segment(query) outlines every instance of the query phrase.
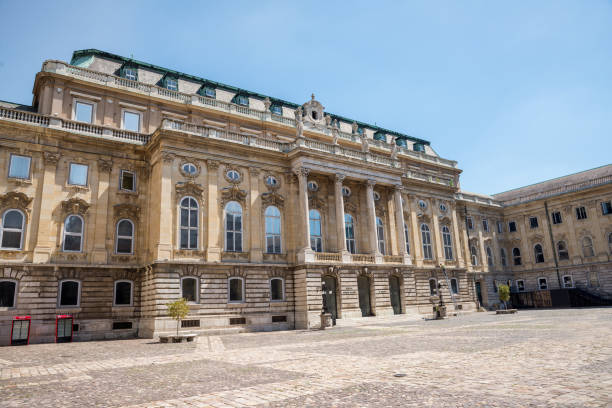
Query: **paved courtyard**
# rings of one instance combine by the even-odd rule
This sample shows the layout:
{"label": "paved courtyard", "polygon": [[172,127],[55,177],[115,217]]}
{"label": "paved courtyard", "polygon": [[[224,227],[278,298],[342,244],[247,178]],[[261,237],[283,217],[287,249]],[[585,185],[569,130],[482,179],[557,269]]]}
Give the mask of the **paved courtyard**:
{"label": "paved courtyard", "polygon": [[519,407],[553,406],[572,407],[612,407],[612,308],[522,311],[517,315],[497,316],[490,313],[472,313],[442,321],[428,321],[408,316],[381,319],[371,318],[360,324],[349,324],[324,331],[297,331],[202,337],[194,344],[160,344],[147,339],[64,344],[50,344],[0,348],[0,407],[235,407],[258,406],[285,407]]}

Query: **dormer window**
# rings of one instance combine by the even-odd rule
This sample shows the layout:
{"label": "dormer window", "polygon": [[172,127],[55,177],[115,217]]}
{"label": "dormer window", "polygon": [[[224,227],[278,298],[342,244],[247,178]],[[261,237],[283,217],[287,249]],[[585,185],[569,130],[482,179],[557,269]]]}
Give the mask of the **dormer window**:
{"label": "dormer window", "polygon": [[318,120],[318,114],[317,112],[313,110],[311,113],[312,119],[314,120]]}
{"label": "dormer window", "polygon": [[364,135],[364,128],[360,127],[358,127],[357,132],[360,135]]}
{"label": "dormer window", "polygon": [[425,147],[423,143],[414,143],[413,148],[414,151],[421,152],[425,152]]}
{"label": "dormer window", "polygon": [[249,106],[249,100],[248,96],[239,94],[235,96],[233,102],[239,105],[245,106]]}
{"label": "dormer window", "polygon": [[278,115],[282,115],[282,106],[280,105],[274,104],[270,106],[270,109],[271,113]]}
{"label": "dormer window", "polygon": [[125,78],[130,80],[137,81],[138,79],[138,72],[136,67],[126,66],[124,66],[121,70],[121,76]]}
{"label": "dormer window", "polygon": [[398,136],[395,140],[396,145],[402,147],[407,147],[407,144],[406,139],[399,137]]}
{"label": "dormer window", "polygon": [[204,85],[200,88],[199,93],[201,95],[210,98],[216,98],[216,89],[213,87],[209,85]]}
{"label": "dormer window", "polygon": [[386,142],[386,135],[382,132],[379,131],[373,134],[375,135],[373,136],[374,140],[378,140],[381,141]]}
{"label": "dormer window", "polygon": [[164,87],[167,89],[174,91],[178,91],[178,79],[173,77],[166,76],[164,79]]}

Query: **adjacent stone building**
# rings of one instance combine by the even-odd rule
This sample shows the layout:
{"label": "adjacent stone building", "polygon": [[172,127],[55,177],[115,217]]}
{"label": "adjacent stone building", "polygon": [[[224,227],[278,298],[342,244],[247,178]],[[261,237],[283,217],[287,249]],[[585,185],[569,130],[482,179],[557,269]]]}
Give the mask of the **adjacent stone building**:
{"label": "adjacent stone building", "polygon": [[56,315],[73,316],[76,340],[138,336],[150,337],[172,330],[175,324],[165,316],[167,302],[185,296],[191,312],[183,326],[202,334],[232,330],[272,330],[319,327],[322,307],[341,319],[408,313],[430,313],[440,294],[458,309],[474,311],[478,303],[491,308],[497,303],[496,284],[509,281],[516,291],[575,285],[602,294],[611,292],[612,201],[612,165],[493,196],[461,192],[457,162],[439,157],[428,141],[326,112],[315,96],[300,105],[97,50],[75,51],[71,62],[45,61],[35,80],[32,107],[0,102],[0,217],[0,344],[8,344],[13,316],[31,315],[31,342],[54,341]]}

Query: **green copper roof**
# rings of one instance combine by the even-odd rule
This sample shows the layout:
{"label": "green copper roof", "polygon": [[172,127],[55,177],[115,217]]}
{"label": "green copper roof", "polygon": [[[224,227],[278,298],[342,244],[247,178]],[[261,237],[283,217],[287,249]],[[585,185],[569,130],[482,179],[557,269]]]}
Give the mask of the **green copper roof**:
{"label": "green copper roof", "polygon": [[[250,91],[203,78],[168,69],[155,65],[95,49],[85,49],[72,52],[71,64],[81,63],[89,58],[93,56],[97,56],[118,61],[124,64],[128,63],[159,72],[165,75],[170,75],[200,83],[212,85],[218,88],[245,95],[263,100],[267,97],[273,103],[281,104],[295,109],[302,105]],[[381,131],[399,138],[410,140],[414,142],[430,145],[430,142],[425,140],[370,124],[358,121],[338,115],[327,112],[332,119],[336,119],[348,123],[356,122],[359,127],[366,127],[375,131]]]}

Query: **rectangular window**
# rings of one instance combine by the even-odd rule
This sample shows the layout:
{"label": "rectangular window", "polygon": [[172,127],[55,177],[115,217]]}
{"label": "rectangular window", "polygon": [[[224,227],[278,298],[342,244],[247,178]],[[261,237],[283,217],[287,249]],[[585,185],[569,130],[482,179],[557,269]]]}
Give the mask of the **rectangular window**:
{"label": "rectangular window", "polygon": [[113,322],[112,326],[112,330],[119,330],[132,329],[132,322]]}
{"label": "rectangular window", "polygon": [[88,172],[88,166],[86,165],[75,163],[70,163],[70,168],[69,175],[68,184],[73,185],[87,186]]}
{"label": "rectangular window", "polygon": [[178,91],[178,82],[176,79],[172,78],[166,78],[166,88],[170,90],[177,91]]}
{"label": "rectangular window", "polygon": [[482,221],[483,229],[485,232],[489,232],[489,226],[488,221],[487,219],[483,219]]}
{"label": "rectangular window", "polygon": [[140,132],[140,119],[141,117],[140,113],[128,111],[123,111],[123,129],[126,130],[136,132]]}
{"label": "rectangular window", "polygon": [[534,229],[539,227],[538,222],[538,221],[537,217],[531,217],[529,218],[530,228]]}
{"label": "rectangular window", "polygon": [[517,231],[516,222],[514,221],[510,221],[508,225],[509,227],[509,231],[511,232],[515,232]]}
{"label": "rectangular window", "polygon": [[561,224],[562,222],[562,217],[560,212],[558,211],[552,213],[552,220],[553,224]]}
{"label": "rectangular window", "polygon": [[578,220],[582,220],[587,218],[586,208],[584,207],[580,207],[576,208],[576,215]]}
{"label": "rectangular window", "polygon": [[191,302],[198,302],[198,287],[196,278],[186,277],[187,278],[182,278],[181,282],[182,296],[186,301]]}
{"label": "rectangular window", "polygon": [[517,280],[516,283],[517,291],[521,292],[525,290],[524,280]]}
{"label": "rectangular window", "polygon": [[539,278],[538,281],[538,286],[540,290],[546,290],[547,288],[547,279],[545,278]]}
{"label": "rectangular window", "polygon": [[603,202],[601,203],[602,209],[602,215],[608,215],[612,214],[612,202],[610,201],[606,201],[608,202]]}
{"label": "rectangular window", "polygon": [[119,281],[115,283],[115,290],[114,305],[119,306],[128,306],[132,305],[132,283],[127,281]]}
{"label": "rectangular window", "polygon": [[564,288],[573,288],[573,281],[572,276],[568,275],[564,275],[566,276],[563,276],[563,284]]}
{"label": "rectangular window", "polygon": [[473,228],[473,219],[471,217],[467,217],[466,220],[467,228],[470,230],[474,229]]}
{"label": "rectangular window", "polygon": [[90,103],[81,102],[76,100],[74,110],[74,120],[81,122],[89,123],[93,123],[94,104]]}
{"label": "rectangular window", "polygon": [[458,282],[456,278],[451,278],[450,280],[451,286],[451,290],[453,294],[457,294],[459,293],[458,288]]}
{"label": "rectangular window", "polygon": [[77,281],[62,281],[60,284],[60,298],[59,305],[60,307],[75,306],[79,306],[79,295],[80,283]]}
{"label": "rectangular window", "polygon": [[135,81],[138,79],[137,68],[129,67],[124,67],[123,70],[123,74],[125,78],[131,80]]}
{"label": "rectangular window", "polygon": [[13,308],[15,306],[16,282],[12,281],[0,281],[0,307]]}
{"label": "rectangular window", "polygon": [[497,230],[499,234],[503,233],[503,224],[504,226],[503,222],[499,221],[497,223]]}
{"label": "rectangular window", "polygon": [[270,280],[271,301],[283,301],[284,299],[283,280],[279,278],[274,278]]}
{"label": "rectangular window", "polygon": [[126,191],[135,191],[135,175],[133,172],[125,170],[121,170],[120,179],[120,189]]}
{"label": "rectangular window", "polygon": [[229,302],[243,302],[244,299],[243,294],[243,280],[240,278],[229,278]]}
{"label": "rectangular window", "polygon": [[31,157],[25,156],[15,155],[11,154],[10,159],[9,172],[8,177],[12,178],[25,179],[30,179],[30,173]]}

